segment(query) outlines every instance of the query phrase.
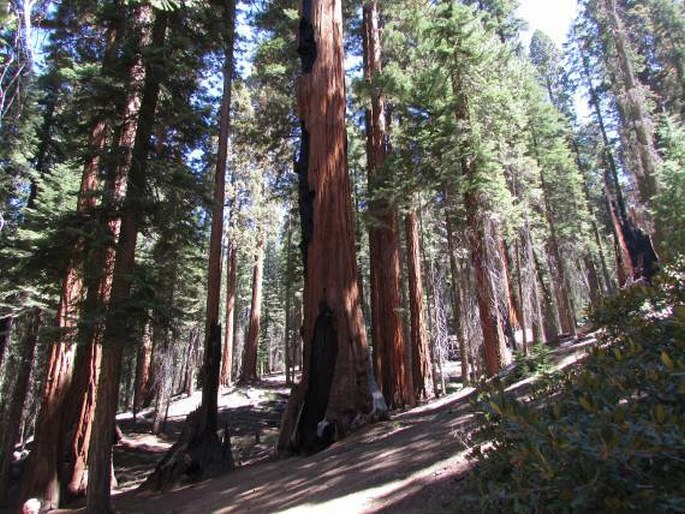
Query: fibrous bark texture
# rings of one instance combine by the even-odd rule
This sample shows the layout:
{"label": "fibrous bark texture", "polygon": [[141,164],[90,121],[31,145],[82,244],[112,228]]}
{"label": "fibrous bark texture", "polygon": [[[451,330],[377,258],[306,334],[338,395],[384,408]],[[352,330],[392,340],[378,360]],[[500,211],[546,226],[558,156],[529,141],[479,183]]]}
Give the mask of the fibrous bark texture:
{"label": "fibrous bark texture", "polygon": [[373,86],[373,81],[382,70],[381,45],[378,0],[369,0],[363,4],[363,22],[365,79],[372,86],[371,105],[366,118],[367,153],[369,189],[372,196],[369,212],[371,220],[369,231],[371,280],[370,289],[372,320],[372,339],[374,351],[374,366],[376,377],[386,401],[390,407],[400,407],[414,403],[410,372],[405,365],[405,355],[401,307],[400,258],[396,209],[386,195],[385,190],[390,179],[388,171],[383,168],[388,152],[388,137],[386,127],[385,100],[378,88]]}
{"label": "fibrous bark texture", "polygon": [[426,400],[435,397],[433,382],[431,355],[428,337],[426,331],[423,298],[423,285],[421,269],[421,259],[418,222],[415,210],[411,210],[405,217],[405,225],[407,245],[407,255],[409,290],[409,308],[411,316],[411,325],[410,329],[412,362],[413,383],[415,397]]}
{"label": "fibrous bark texture", "polygon": [[368,348],[364,327],[356,266],[350,186],[347,170],[343,41],[342,32],[342,0],[304,0],[300,6],[299,52],[302,59],[302,72],[298,86],[298,104],[302,125],[302,140],[297,168],[300,179],[300,211],[302,223],[302,246],[305,270],[303,339],[304,343],[303,378],[291,396],[284,414],[278,446],[280,451],[313,451],[346,434],[368,420],[373,408],[368,363]]}
{"label": "fibrous bark texture", "polygon": [[[124,345],[127,341],[130,328],[123,313],[129,299],[132,277],[135,265],[136,240],[142,222],[146,180],[145,175],[156,108],[160,91],[160,71],[164,66],[154,66],[148,61],[140,72],[144,79],[144,86],[138,95],[131,93],[126,101],[135,103],[126,106],[126,110],[136,110],[137,125],[122,132],[122,148],[131,148],[130,155],[117,165],[128,167],[126,200],[122,209],[120,234],[116,250],[114,270],[112,277],[110,304],[101,345],[101,367],[96,396],[94,418],[88,458],[88,477],[86,513],[91,514],[111,512],[110,491],[112,479],[111,448],[115,438],[116,413],[118,404],[121,368]],[[153,14],[151,6],[146,5],[139,7],[137,23],[143,35],[141,40],[158,48],[163,47],[166,35],[167,15],[159,12],[155,18],[154,28],[150,30]],[[132,87],[136,89],[135,81]]]}
{"label": "fibrous bark texture", "polygon": [[258,379],[257,367],[259,340],[261,325],[261,310],[262,288],[263,262],[264,257],[263,252],[263,241],[259,239],[253,272],[252,299],[249,322],[248,333],[244,348],[241,377],[241,381],[246,382],[254,381]]}

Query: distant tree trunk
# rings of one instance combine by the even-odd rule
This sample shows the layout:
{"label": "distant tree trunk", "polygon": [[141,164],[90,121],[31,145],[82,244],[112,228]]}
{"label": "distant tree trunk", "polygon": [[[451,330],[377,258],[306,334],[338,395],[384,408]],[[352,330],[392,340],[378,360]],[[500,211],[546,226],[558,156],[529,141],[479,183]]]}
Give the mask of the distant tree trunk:
{"label": "distant tree trunk", "polygon": [[[122,130],[119,142],[122,148],[133,148],[128,157],[126,153],[116,165],[129,167],[126,201],[122,207],[121,230],[117,246],[109,307],[101,347],[101,367],[96,396],[94,418],[88,456],[87,514],[112,512],[110,501],[110,490],[112,479],[111,447],[115,440],[115,430],[124,343],[129,339],[130,328],[127,316],[123,315],[129,298],[133,271],[135,266],[135,254],[137,237],[143,217],[145,199],[146,169],[160,88],[161,73],[165,67],[148,61],[139,71],[140,79],[133,74],[133,84],[144,81],[142,94],[130,94],[126,111],[137,112],[137,125]],[[152,44],[157,49],[163,48],[165,41],[168,15],[158,11],[151,36]],[[137,23],[143,35],[142,41],[149,44],[150,24],[153,14],[152,7],[146,5],[139,7]]]}
{"label": "distant tree trunk", "polygon": [[40,308],[34,308],[27,314],[28,324],[26,334],[19,343],[17,362],[13,369],[15,373],[11,397],[7,398],[2,413],[2,424],[0,428],[0,505],[4,504],[7,499],[7,489],[11,462],[14,448],[19,436],[23,410],[27,395],[35,351],[37,346],[44,315]]}
{"label": "distant tree trunk", "polygon": [[135,388],[133,406],[133,416],[135,421],[136,414],[145,404],[150,395],[150,390],[152,383],[152,372],[151,372],[153,352],[152,324],[149,316],[144,322],[142,342],[137,351]]}
{"label": "distant tree trunk", "polygon": [[459,267],[456,254],[455,232],[451,213],[453,197],[449,194],[446,186],[444,190],[445,196],[446,210],[445,214],[446,222],[446,231],[449,256],[451,279],[451,293],[453,318],[453,326],[457,339],[459,347],[462,381],[465,386],[469,383],[469,373],[470,361],[464,336],[461,313],[461,295]]}
{"label": "distant tree trunk", "polygon": [[356,265],[354,232],[346,150],[344,71],[341,0],[305,0],[300,4],[299,51],[302,61],[302,73],[298,86],[298,103],[302,125],[302,138],[297,168],[300,180],[300,210],[302,225],[302,245],[305,274],[304,293],[304,320],[302,332],[304,342],[303,377],[290,398],[284,414],[278,445],[280,451],[315,451],[344,436],[374,415],[371,391],[373,377],[369,375],[368,347],[364,327]]}
{"label": "distant tree trunk", "polygon": [[230,449],[218,439],[218,397],[221,361],[221,328],[219,320],[222,263],[221,259],[225,192],[225,176],[227,164],[229,139],[231,130],[231,112],[232,84],[234,68],[235,18],[236,0],[226,0],[224,7],[224,47],[223,92],[219,123],[219,146],[214,181],[214,200],[209,248],[207,299],[203,369],[202,399],[199,409],[187,417],[182,435],[157,466],[146,482],[145,486],[157,490],[170,487],[189,472],[196,472],[200,477],[234,468]]}
{"label": "distant tree trunk", "polygon": [[407,245],[407,255],[409,290],[409,308],[411,316],[411,347],[414,394],[417,399],[430,399],[435,396],[433,384],[432,367],[429,342],[425,325],[425,316],[423,300],[423,284],[421,270],[421,258],[417,215],[415,210],[410,210],[405,219],[405,225]]}
{"label": "distant tree trunk", "polygon": [[233,352],[235,315],[235,305],[237,286],[237,249],[234,244],[230,243],[227,252],[227,275],[226,298],[226,324],[224,334],[225,338],[222,361],[220,384],[226,387],[230,386],[232,382]]}
{"label": "distant tree trunk", "polygon": [[512,350],[516,349],[516,341],[515,332],[520,326],[518,308],[515,303],[510,274],[510,267],[507,246],[501,234],[496,241],[500,276],[501,276],[501,288],[504,293],[503,301],[500,302],[502,312],[501,313],[504,325],[503,328],[510,347]]}
{"label": "distant tree trunk", "polygon": [[[577,329],[574,309],[572,301],[572,293],[566,270],[563,263],[554,214],[547,184],[545,171],[538,161],[540,169],[540,180],[544,203],[544,213],[548,227],[548,236],[547,241],[549,250],[548,255],[550,259],[550,271],[553,278],[552,283],[561,325],[561,331],[566,334],[571,334],[575,336]],[[536,149],[537,145],[535,134],[533,134],[533,139]]]}
{"label": "distant tree trunk", "polygon": [[534,248],[532,251],[537,278],[542,294],[540,301],[540,309],[543,316],[543,332],[545,336],[545,341],[549,342],[555,340],[561,332],[561,322],[559,316],[559,312],[556,304],[556,300],[551,290],[551,286],[548,286],[545,281],[545,270]]}
{"label": "distant tree trunk", "polygon": [[581,72],[588,89],[596,120],[599,126],[604,146],[605,174],[604,172],[605,199],[612,224],[619,282],[619,286],[624,286],[629,279],[650,278],[655,274],[659,259],[652,245],[651,239],[628,218],[624,197],[618,177],[618,169],[611,148],[606,126],[602,112],[599,95],[592,82],[590,72],[590,68],[587,58],[581,48],[581,59],[582,63]]}
{"label": "distant tree trunk", "polygon": [[284,361],[286,384],[291,385],[294,379],[293,346],[293,340],[292,333],[294,329],[293,318],[293,302],[294,258],[292,249],[293,221],[290,209],[286,216],[286,262],[285,281],[286,285],[285,298],[285,320]]}
{"label": "distant tree trunk", "polygon": [[[532,319],[531,319],[533,343],[542,343],[547,341],[547,334],[545,330],[545,318],[543,314],[543,302],[541,290],[544,286],[538,279],[536,269],[532,238],[528,213],[526,213],[522,234],[523,253],[524,257],[526,271],[529,278],[529,287]],[[556,336],[555,333],[552,337]]]}
{"label": "distant tree trunk", "polygon": [[486,240],[489,226],[482,211],[481,193],[474,190],[466,193],[467,222],[472,260],[475,271],[476,285],[476,294],[482,328],[486,369],[489,376],[496,375],[507,363],[505,337],[502,320],[494,287]]}
{"label": "distant tree trunk", "polygon": [[[382,94],[372,87],[371,107],[366,118],[366,129],[369,188],[372,198],[370,205],[371,224],[369,231],[371,280],[370,288],[372,320],[372,338],[374,349],[374,367],[377,379],[386,401],[391,408],[400,407],[414,403],[413,393],[410,389],[409,369],[405,366],[403,327],[401,316],[401,300],[400,257],[397,222],[397,212],[383,191],[391,179],[387,171],[382,168],[388,154],[388,138],[386,128],[385,100]],[[382,70],[381,45],[379,23],[379,9],[377,0],[366,0],[363,5],[363,31],[365,71],[365,79],[370,85]]]}
{"label": "distant tree trunk", "polygon": [[259,343],[261,328],[262,277],[263,276],[264,254],[263,248],[264,243],[260,236],[257,246],[253,271],[252,292],[252,297],[248,329],[248,333],[244,348],[243,355],[241,375],[241,382],[250,382],[258,380],[257,366]]}
{"label": "distant tree trunk", "polygon": [[188,345],[186,353],[182,391],[187,397],[193,395],[195,382],[194,375],[196,364],[196,357],[199,335],[199,331],[197,328],[193,328],[190,332]]}

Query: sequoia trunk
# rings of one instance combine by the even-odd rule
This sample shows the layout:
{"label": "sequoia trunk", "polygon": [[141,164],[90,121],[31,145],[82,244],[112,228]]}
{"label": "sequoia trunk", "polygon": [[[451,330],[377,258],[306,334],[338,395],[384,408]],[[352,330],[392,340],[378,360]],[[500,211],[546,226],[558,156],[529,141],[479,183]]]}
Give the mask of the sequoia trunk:
{"label": "sequoia trunk", "polygon": [[409,308],[411,316],[411,329],[410,327],[413,382],[415,398],[427,400],[434,397],[432,366],[429,342],[426,331],[423,298],[423,284],[421,270],[421,257],[417,216],[415,210],[411,210],[405,218],[409,291]]}
{"label": "sequoia trunk", "polygon": [[260,239],[257,246],[257,250],[253,272],[252,298],[247,339],[246,338],[243,354],[241,377],[241,382],[248,382],[258,380],[257,367],[259,340],[261,329],[261,315],[262,281],[264,256],[263,253],[263,241]]}
{"label": "sequoia trunk", "polygon": [[372,89],[371,105],[366,117],[366,129],[369,190],[372,198],[370,202],[369,212],[371,219],[369,233],[371,278],[370,285],[372,339],[374,351],[374,367],[377,379],[386,401],[390,407],[401,407],[414,402],[413,393],[410,389],[409,371],[405,365],[404,337],[401,315],[401,293],[400,258],[396,210],[385,192],[391,178],[383,167],[388,151],[388,138],[386,128],[385,99],[373,83],[382,70],[381,48],[378,0],[368,0],[363,5],[363,32],[365,71],[365,79]]}
{"label": "sequoia trunk", "polygon": [[346,147],[344,66],[341,0],[302,0],[300,4],[299,47],[303,71],[298,84],[298,106],[302,124],[302,138],[297,166],[300,182],[300,211],[302,223],[302,246],[305,275],[303,300],[304,320],[302,330],[304,343],[303,376],[290,398],[284,414],[278,446],[280,451],[315,451],[340,438],[369,419],[373,410],[368,348],[364,327],[355,255],[355,243]]}

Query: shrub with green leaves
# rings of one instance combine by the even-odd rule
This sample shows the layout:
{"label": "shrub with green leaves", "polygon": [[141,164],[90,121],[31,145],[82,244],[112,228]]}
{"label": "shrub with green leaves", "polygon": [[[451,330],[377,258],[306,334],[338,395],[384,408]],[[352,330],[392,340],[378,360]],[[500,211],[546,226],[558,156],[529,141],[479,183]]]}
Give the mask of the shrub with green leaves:
{"label": "shrub with green leaves", "polygon": [[605,328],[589,358],[568,376],[564,385],[549,396],[533,401],[519,400],[499,390],[484,394],[481,403],[487,426],[481,435],[493,439],[493,444],[480,447],[474,454],[480,463],[476,470],[483,510],[489,512],[685,512],[685,264],[664,271],[656,284],[631,288],[612,300],[607,301],[592,314],[594,321]]}

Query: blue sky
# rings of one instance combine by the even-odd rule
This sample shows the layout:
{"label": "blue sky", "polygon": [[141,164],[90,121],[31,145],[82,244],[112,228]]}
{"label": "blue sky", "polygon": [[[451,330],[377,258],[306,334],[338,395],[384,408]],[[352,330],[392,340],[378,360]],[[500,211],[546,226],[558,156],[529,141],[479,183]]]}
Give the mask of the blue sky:
{"label": "blue sky", "polygon": [[520,7],[518,13],[529,24],[529,30],[523,36],[527,46],[533,32],[538,29],[544,32],[554,40],[560,48],[563,43],[576,11],[577,5],[577,0],[520,0]]}

